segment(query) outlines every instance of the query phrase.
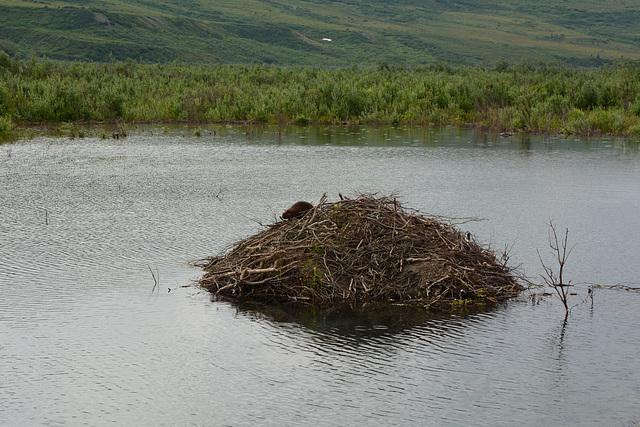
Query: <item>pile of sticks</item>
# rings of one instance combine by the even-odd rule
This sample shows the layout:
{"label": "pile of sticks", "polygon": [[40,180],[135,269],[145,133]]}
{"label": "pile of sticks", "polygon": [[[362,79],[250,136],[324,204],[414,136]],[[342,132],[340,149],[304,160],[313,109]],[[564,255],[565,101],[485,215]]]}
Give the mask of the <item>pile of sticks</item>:
{"label": "pile of sticks", "polygon": [[199,285],[217,295],[234,299],[268,302],[302,302],[321,306],[339,302],[354,302],[386,301],[421,304],[428,307],[454,303],[493,303],[515,296],[523,289],[506,264],[506,256],[501,257],[476,242],[470,234],[460,232],[449,220],[439,217],[430,217],[402,207],[394,196],[359,195],[354,198],[345,198],[330,204],[324,195],[317,206],[300,218],[277,222],[255,235],[238,242],[225,254],[196,261],[195,265],[206,271]]}

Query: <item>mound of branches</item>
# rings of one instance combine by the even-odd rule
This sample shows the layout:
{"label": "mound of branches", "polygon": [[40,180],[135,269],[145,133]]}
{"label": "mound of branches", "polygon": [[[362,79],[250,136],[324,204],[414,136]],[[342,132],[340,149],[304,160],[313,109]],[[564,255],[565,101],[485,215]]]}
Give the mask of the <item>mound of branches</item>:
{"label": "mound of branches", "polygon": [[266,229],[237,243],[228,253],[194,262],[206,271],[200,286],[218,295],[239,300],[273,302],[305,302],[316,305],[326,305],[339,302],[391,301],[432,306],[438,304],[468,302],[497,302],[516,295],[522,288],[502,259],[458,230],[446,219],[421,215],[417,212],[404,209],[394,197],[379,197],[375,195],[361,195],[353,199],[344,198],[334,203],[327,202],[325,197],[301,218],[277,222]]}

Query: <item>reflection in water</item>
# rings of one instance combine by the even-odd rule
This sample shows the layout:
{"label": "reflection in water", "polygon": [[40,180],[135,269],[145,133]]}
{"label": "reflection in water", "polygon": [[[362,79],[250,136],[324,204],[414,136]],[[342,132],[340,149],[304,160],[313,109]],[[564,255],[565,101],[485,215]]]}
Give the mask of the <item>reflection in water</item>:
{"label": "reflection in water", "polygon": [[[76,139],[46,137],[1,147],[0,182],[0,425],[74,424],[365,425],[625,425],[640,417],[640,360],[637,356],[639,295],[621,290],[599,290],[591,308],[580,304],[563,323],[564,310],[551,298],[537,302],[514,301],[484,313],[441,316],[401,309],[357,316],[313,311],[292,314],[280,308],[264,310],[215,301],[192,285],[202,272],[187,267],[190,261],[213,255],[272,220],[295,201],[356,192],[398,193],[406,205],[428,213],[489,219],[468,225],[476,237],[497,247],[512,246],[511,255],[533,277],[540,270],[535,248],[546,248],[548,219],[570,229],[578,244],[566,273],[576,283],[638,283],[640,154],[637,140],[496,135],[463,128],[324,126],[274,128],[211,126],[198,139],[187,126],[157,127],[132,125],[126,140]],[[160,292],[150,293],[155,283],[148,268],[159,273]]]}
{"label": "reflection in water", "polygon": [[[456,309],[437,311],[432,309],[428,311],[422,307],[376,303],[369,303],[362,306],[354,306],[347,304],[338,304],[327,307],[318,307],[306,305],[287,304],[272,305],[260,303],[227,301],[239,313],[250,316],[254,316],[278,323],[293,323],[298,324],[308,329],[323,333],[329,332],[347,336],[358,336],[363,337],[396,334],[427,323],[439,321],[445,322],[453,318],[466,318],[473,315],[489,311],[503,306],[503,303],[488,310],[477,307],[465,307]],[[224,299],[213,296],[212,301],[226,301]]]}
{"label": "reflection in water", "polygon": [[568,318],[568,314],[566,314],[563,320],[559,329],[557,337],[555,337],[555,348],[553,353],[555,353],[556,367],[556,375],[557,373],[556,381],[558,386],[562,387],[563,383],[565,382],[567,373],[566,368],[567,361],[564,353],[565,351],[565,345],[564,340],[567,327]]}
{"label": "reflection in water", "polygon": [[431,319],[443,316],[442,314],[431,313],[422,308],[376,304],[371,304],[365,307],[352,307],[348,305],[338,305],[326,308],[321,308],[312,306],[280,305],[271,305],[231,302],[232,306],[236,307],[239,312],[254,314],[279,323],[296,323],[309,329],[320,332],[332,331],[344,335],[373,336],[392,333],[397,333],[415,326],[420,325]]}
{"label": "reflection in water", "polygon": [[528,134],[524,135],[522,135],[519,139],[519,149],[525,151],[531,150],[532,141],[531,140],[531,136]]}

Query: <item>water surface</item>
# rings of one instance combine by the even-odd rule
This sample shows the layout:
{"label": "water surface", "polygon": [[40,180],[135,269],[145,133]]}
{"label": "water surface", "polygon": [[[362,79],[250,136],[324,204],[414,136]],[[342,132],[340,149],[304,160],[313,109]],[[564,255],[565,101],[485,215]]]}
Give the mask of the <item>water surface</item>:
{"label": "water surface", "polygon": [[[195,138],[192,128],[139,126],[130,128],[128,138],[116,140],[41,136],[0,147],[0,425],[80,424],[199,425],[462,425],[636,425],[640,420],[639,293],[624,289],[640,283],[640,154],[637,141],[611,138],[588,139],[517,135],[507,138],[468,129],[446,128],[303,127],[290,129],[210,126]],[[189,261],[220,252],[239,239],[258,231],[296,200],[318,201],[325,191],[331,200],[358,192],[397,193],[406,206],[433,214],[486,219],[461,226],[495,248],[511,247],[511,261],[534,279],[541,271],[537,250],[547,259],[547,223],[551,220],[576,243],[565,273],[576,284],[572,315],[565,320],[562,305],[550,296],[533,302],[525,296],[487,313],[415,319],[330,319],[308,316],[297,321],[281,321],[216,301],[192,285],[201,273],[188,266]],[[592,302],[586,291],[590,285],[619,285],[617,289],[597,289]]]}

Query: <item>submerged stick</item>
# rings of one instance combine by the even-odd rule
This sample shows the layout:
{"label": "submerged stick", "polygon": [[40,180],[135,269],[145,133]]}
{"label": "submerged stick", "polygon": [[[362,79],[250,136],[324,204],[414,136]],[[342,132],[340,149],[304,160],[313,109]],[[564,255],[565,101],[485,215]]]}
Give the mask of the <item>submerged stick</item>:
{"label": "submerged stick", "polygon": [[[159,292],[159,271],[157,277],[156,276],[151,268],[149,264],[147,264],[149,270],[151,274],[154,281],[154,286],[152,290],[152,294],[156,289],[157,288],[158,290],[158,294]],[[157,271],[157,266],[156,269]]]}

